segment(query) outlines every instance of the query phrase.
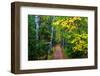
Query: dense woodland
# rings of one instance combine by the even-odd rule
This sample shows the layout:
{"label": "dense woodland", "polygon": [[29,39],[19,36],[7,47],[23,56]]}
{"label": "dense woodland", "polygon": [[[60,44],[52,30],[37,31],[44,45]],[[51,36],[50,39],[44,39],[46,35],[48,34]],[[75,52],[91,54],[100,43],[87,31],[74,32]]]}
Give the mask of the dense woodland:
{"label": "dense woodland", "polygon": [[88,18],[86,17],[67,16],[50,16],[36,15],[38,16],[34,15],[28,15],[28,60],[42,60],[59,59],[63,59],[80,58],[86,58],[88,54],[88,23]]}

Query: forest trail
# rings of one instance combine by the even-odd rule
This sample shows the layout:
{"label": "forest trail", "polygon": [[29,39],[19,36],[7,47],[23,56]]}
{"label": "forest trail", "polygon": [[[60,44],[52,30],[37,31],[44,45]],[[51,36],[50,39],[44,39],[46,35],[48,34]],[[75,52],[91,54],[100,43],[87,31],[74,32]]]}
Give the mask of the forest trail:
{"label": "forest trail", "polygon": [[54,48],[53,57],[53,59],[64,59],[64,54],[63,49],[60,45],[56,45]]}

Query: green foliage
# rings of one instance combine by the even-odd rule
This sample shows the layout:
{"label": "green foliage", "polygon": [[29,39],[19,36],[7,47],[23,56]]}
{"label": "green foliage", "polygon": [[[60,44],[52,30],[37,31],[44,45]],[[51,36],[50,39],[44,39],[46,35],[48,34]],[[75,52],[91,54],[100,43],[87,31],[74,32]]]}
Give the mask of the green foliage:
{"label": "green foliage", "polygon": [[[68,16],[39,16],[40,19],[38,23],[39,23],[39,30],[38,32],[39,36],[39,40],[36,39],[36,27],[35,16],[31,15],[29,15],[28,18],[28,50],[29,60],[39,60],[48,59],[52,59],[52,55],[53,51],[52,53],[53,46],[59,43],[61,44],[62,42],[62,40],[64,40],[64,44],[63,46],[64,52],[66,56],[66,57],[71,58],[82,58],[87,57],[88,51],[87,52],[88,48],[88,23],[87,25],[88,21],[88,18],[86,17],[78,17],[74,16],[76,17]],[[54,28],[53,32],[53,36],[51,39],[51,34],[52,28]],[[51,48],[50,45],[51,47],[50,43],[52,39],[52,44],[53,44]]]}
{"label": "green foliage", "polygon": [[29,25],[28,30],[28,54],[29,58],[28,56],[29,60],[34,59],[38,59],[36,58],[37,56],[37,52],[39,52],[35,50],[37,50],[37,47],[34,45],[36,45],[36,41],[35,37],[36,33],[35,28],[35,24],[34,20],[35,22],[35,17],[30,15],[28,17],[28,27]]}
{"label": "green foliage", "polygon": [[50,16],[40,16],[40,23],[41,21],[40,26],[39,32],[41,41],[42,40],[46,40],[48,43],[50,40],[50,33],[51,35],[50,30],[51,26],[49,25],[51,25]]}
{"label": "green foliage", "polygon": [[[88,39],[87,28],[87,21],[88,21],[86,17],[66,17],[65,19],[61,18],[63,19],[59,18],[56,18],[58,19],[54,21],[52,25],[55,27],[57,32],[56,31],[57,35],[56,37],[58,38],[62,38],[63,37],[64,38],[66,43],[64,51],[65,50],[67,54],[70,58],[78,58],[76,57],[80,58],[83,57],[87,57],[87,53],[88,47],[87,48],[88,44],[88,40],[86,39]],[[63,32],[60,30],[65,30]],[[56,41],[62,40],[60,39]]]}
{"label": "green foliage", "polygon": [[40,16],[39,31],[38,32],[39,36],[39,40],[36,39],[36,27],[35,16],[31,15],[29,15],[28,18],[28,52],[29,58],[28,56],[29,60],[38,60],[47,59],[48,51],[49,47],[48,43],[50,40],[50,29],[49,29],[51,24],[50,24],[49,20],[49,16]]}

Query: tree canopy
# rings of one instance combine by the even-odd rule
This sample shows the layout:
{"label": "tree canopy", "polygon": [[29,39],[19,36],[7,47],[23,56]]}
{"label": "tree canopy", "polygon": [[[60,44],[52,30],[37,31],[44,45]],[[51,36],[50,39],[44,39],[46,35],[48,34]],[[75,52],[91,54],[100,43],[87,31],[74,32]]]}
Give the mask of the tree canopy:
{"label": "tree canopy", "polygon": [[88,19],[87,17],[71,16],[41,16],[43,15],[38,16],[32,15],[28,15],[28,55],[29,60],[36,60],[51,59],[52,53],[52,49],[55,45],[59,43],[63,47],[64,51],[64,53],[67,57],[68,58],[83,58],[87,57],[88,51],[87,52],[88,48]]}

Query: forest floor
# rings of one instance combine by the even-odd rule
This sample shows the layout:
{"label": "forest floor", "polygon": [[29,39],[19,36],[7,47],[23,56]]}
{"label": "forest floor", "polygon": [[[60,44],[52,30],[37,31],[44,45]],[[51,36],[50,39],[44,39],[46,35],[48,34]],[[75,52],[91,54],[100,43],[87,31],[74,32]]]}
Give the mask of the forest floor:
{"label": "forest floor", "polygon": [[60,45],[56,45],[54,48],[53,57],[53,59],[64,59],[64,53],[62,47]]}

